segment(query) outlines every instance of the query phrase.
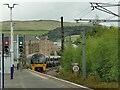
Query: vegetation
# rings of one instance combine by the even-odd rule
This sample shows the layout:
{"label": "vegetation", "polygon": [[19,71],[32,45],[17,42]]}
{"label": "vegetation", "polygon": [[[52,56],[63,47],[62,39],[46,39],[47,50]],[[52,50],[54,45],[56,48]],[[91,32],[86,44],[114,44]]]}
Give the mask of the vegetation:
{"label": "vegetation", "polygon": [[[110,27],[100,26],[96,25],[95,27],[92,31],[88,31],[86,34],[86,64],[87,78],[89,77],[94,77],[97,83],[98,82],[109,83],[113,82],[118,82],[118,32],[116,28],[112,27],[108,28]],[[68,73],[72,73],[72,68],[71,64],[74,63],[79,63],[80,67],[80,73],[79,77],[81,77],[83,71],[82,70],[82,46],[83,45],[79,44],[78,48],[73,48],[73,46],[71,46],[65,47],[65,49],[62,55],[62,58],[63,70]],[[80,42],[81,42],[81,37],[80,40],[79,38]],[[93,82],[90,83],[94,83],[94,80]],[[85,80],[87,81],[89,79]],[[113,86],[112,86],[110,87],[115,87]]]}
{"label": "vegetation", "polygon": [[[92,26],[85,25],[87,26],[80,25],[82,26],[65,26],[64,29],[64,35],[65,37],[73,35],[79,35],[82,30],[91,30],[92,28]],[[55,41],[61,38],[61,28],[57,28],[53,30],[48,32],[47,36],[48,36],[50,40]]]}
{"label": "vegetation", "polygon": [[[47,33],[49,32],[46,30],[33,30],[35,31],[31,30],[14,30],[14,35],[19,35],[32,36],[40,36]],[[3,32],[6,36],[10,35],[10,31],[3,31]]]}
{"label": "vegetation", "polygon": [[[36,20],[32,21],[16,21],[12,22],[16,24],[14,24],[14,30],[52,30],[56,28],[60,27],[60,22],[59,21],[49,20]],[[2,22],[3,31],[4,30],[9,30],[10,26],[10,25],[9,21],[4,21],[6,22]],[[64,26],[78,26],[81,24],[77,23],[64,22]]]}
{"label": "vegetation", "polygon": [[[34,36],[34,35],[38,36],[45,35],[49,35],[47,36],[51,39],[49,40],[55,40],[60,39],[60,31],[61,31],[60,27],[60,23],[59,21],[47,20],[36,20],[32,21],[16,21],[12,22],[14,23],[14,30],[15,34],[14,32],[15,36],[16,34],[20,35],[18,34],[25,35]],[[90,25],[86,25],[77,23],[69,22],[64,22],[64,24],[65,28],[64,26],[65,34],[66,36],[71,35],[76,35],[77,33],[77,35],[81,32],[79,31],[85,28],[83,27],[88,28],[92,26]],[[6,22],[2,22],[2,28],[4,33],[8,35],[10,32],[10,25],[9,21],[4,21]],[[81,26],[82,27],[77,27],[77,26]]]}
{"label": "vegetation", "polygon": [[98,80],[93,76],[89,75],[89,77],[88,75],[85,81],[83,78],[82,73],[81,73],[77,76],[76,77],[74,73],[66,72],[66,71],[62,69],[61,68],[60,73],[58,73],[56,77],[58,77],[72,82],[85,86],[93,89],[94,87],[95,89],[96,90],[119,90],[115,88],[118,88],[118,84],[115,82],[108,82],[110,83],[106,82],[102,82]]}

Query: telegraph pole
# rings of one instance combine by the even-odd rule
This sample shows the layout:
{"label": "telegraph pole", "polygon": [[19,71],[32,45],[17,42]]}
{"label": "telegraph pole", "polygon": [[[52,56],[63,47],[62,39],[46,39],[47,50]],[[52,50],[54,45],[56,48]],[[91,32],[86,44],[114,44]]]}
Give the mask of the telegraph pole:
{"label": "telegraph pole", "polygon": [[64,49],[64,34],[63,21],[63,17],[61,17],[61,50],[63,53]]}

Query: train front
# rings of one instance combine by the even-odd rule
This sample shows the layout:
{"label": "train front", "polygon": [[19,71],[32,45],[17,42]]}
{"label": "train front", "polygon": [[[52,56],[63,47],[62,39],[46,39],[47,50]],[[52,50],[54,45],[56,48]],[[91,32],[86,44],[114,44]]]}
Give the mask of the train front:
{"label": "train front", "polygon": [[31,69],[39,72],[45,72],[46,70],[46,66],[45,62],[46,60],[44,55],[40,54],[34,54],[31,59]]}

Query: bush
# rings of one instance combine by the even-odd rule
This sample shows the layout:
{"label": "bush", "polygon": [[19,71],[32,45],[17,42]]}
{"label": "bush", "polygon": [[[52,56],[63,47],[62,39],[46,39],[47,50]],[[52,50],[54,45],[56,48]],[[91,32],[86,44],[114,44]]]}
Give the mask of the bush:
{"label": "bush", "polygon": [[[91,74],[95,75],[102,81],[110,82],[111,81],[117,81],[118,79],[118,46],[118,38],[117,29],[112,27],[112,28],[100,26],[95,26],[94,30],[86,33],[87,37],[86,42],[86,67],[87,75]],[[80,72],[82,72],[82,45],[80,44],[78,48],[73,48],[72,46],[66,47],[64,52],[62,56],[62,60],[65,71],[69,72],[70,70],[71,72],[71,64],[76,62],[80,64]]]}

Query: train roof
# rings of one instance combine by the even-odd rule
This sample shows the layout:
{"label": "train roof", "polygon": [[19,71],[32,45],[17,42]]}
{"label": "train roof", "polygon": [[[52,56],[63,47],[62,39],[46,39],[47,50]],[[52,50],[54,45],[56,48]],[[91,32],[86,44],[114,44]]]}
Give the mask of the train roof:
{"label": "train roof", "polygon": [[28,57],[32,57],[34,55],[41,55],[45,56],[43,54],[39,53],[33,53],[26,56]]}
{"label": "train roof", "polygon": [[50,58],[61,58],[61,56],[50,56]]}

